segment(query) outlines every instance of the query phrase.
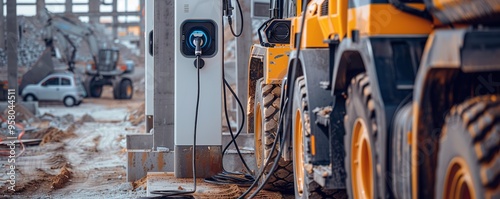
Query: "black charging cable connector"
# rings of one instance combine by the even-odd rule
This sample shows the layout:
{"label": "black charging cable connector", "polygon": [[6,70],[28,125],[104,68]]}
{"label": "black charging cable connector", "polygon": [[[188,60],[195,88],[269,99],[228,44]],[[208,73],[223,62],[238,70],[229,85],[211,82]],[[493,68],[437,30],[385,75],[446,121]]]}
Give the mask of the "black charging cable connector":
{"label": "black charging cable connector", "polygon": [[202,53],[202,49],[201,46],[203,45],[203,41],[202,38],[197,36],[193,41],[193,42],[195,45],[195,55],[197,58],[196,62],[197,61],[198,62],[201,60],[199,60]]}

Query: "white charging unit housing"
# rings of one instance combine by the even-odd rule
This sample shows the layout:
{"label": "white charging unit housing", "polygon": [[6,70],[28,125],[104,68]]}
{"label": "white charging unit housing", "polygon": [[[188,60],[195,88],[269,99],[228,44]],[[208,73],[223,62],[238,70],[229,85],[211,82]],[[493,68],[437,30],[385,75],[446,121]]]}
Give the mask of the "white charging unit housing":
{"label": "white charging unit housing", "polygon": [[198,114],[196,147],[197,167],[197,177],[210,177],[222,170],[222,155],[221,151],[222,139],[222,96],[223,38],[223,21],[222,0],[175,0],[175,114],[174,123],[175,145],[175,162],[174,173],[176,177],[192,177],[191,163],[196,109],[197,89],[197,69],[195,65],[196,58],[192,41],[195,36],[201,36],[203,41],[201,58],[204,64],[200,71],[200,97]]}

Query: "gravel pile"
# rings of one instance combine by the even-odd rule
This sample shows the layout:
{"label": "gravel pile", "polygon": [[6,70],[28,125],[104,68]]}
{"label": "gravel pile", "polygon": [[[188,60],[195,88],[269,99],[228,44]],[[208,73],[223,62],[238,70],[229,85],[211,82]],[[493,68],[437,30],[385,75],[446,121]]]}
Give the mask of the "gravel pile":
{"label": "gravel pile", "polygon": [[[21,37],[18,43],[18,66],[24,68],[31,68],[38,59],[46,47],[43,38],[45,33],[44,28],[44,23],[35,17],[18,16],[18,23],[21,27]],[[76,57],[77,62],[81,61],[84,62],[91,61],[92,57],[88,49],[86,42],[81,38],[76,36],[70,35],[69,37],[78,49]],[[54,42],[56,47],[61,46],[68,46],[69,49],[59,49],[60,53],[66,53],[68,58],[71,54],[72,49],[69,44],[65,41],[63,37],[54,35]],[[99,40],[105,40],[109,38],[104,34],[105,27],[97,24],[95,25],[89,25],[94,32]],[[7,59],[5,49],[0,49],[0,67],[7,67]],[[110,43],[109,39],[108,41],[98,41],[99,44]],[[8,38],[7,43],[8,45]]]}
{"label": "gravel pile", "polygon": [[[21,37],[18,43],[18,67],[29,67],[35,63],[40,55],[45,49],[45,45],[42,39],[43,29],[40,22],[34,17],[30,17],[18,16],[18,23],[21,27]],[[7,67],[7,59],[5,49],[0,49],[0,67]],[[8,38],[7,36],[6,40],[7,40],[6,44],[9,45]]]}

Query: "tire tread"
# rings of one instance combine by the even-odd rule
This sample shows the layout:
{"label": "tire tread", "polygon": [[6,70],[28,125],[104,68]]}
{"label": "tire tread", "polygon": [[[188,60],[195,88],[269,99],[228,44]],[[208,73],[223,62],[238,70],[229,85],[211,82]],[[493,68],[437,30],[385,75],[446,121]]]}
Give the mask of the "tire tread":
{"label": "tire tread", "polygon": [[500,98],[497,96],[487,95],[472,98],[457,106],[451,109],[448,119],[457,118],[461,118],[463,127],[470,133],[472,139],[472,143],[477,160],[479,164],[481,181],[487,189],[494,192],[493,194],[500,194]]}
{"label": "tire tread", "polygon": [[[261,79],[258,83],[257,87],[260,87],[260,91],[262,93],[258,93],[259,89],[256,89],[257,91],[254,95],[261,95],[260,100],[263,108],[262,112],[264,116],[262,124],[264,129],[263,134],[262,147],[264,151],[262,154],[264,158],[271,156],[272,145],[276,140],[280,108],[281,85],[275,84],[264,84]],[[265,176],[272,174],[264,187],[265,190],[282,191],[284,192],[293,190],[293,166],[292,161],[285,161],[281,158],[275,171],[271,171],[272,164],[267,165],[264,171]],[[272,159],[277,155],[277,150],[272,152]],[[263,175],[260,184],[265,179]]]}

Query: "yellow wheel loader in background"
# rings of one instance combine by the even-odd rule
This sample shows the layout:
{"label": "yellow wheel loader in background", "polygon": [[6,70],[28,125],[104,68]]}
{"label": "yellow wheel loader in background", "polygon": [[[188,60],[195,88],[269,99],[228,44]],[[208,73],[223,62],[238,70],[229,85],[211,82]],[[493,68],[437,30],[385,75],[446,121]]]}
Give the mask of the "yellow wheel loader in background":
{"label": "yellow wheel loader in background", "polygon": [[[353,198],[360,199],[383,198],[500,198],[500,0],[272,0],[270,19],[259,28],[260,44],[253,46],[249,63],[249,99],[248,128],[255,136],[257,165],[269,179],[264,188],[279,190],[295,190],[295,198]],[[263,162],[277,152],[271,150],[272,143],[283,141],[282,154],[275,169]],[[288,126],[284,132],[286,139],[278,140],[278,128]],[[283,118],[287,113],[291,118]]]}

